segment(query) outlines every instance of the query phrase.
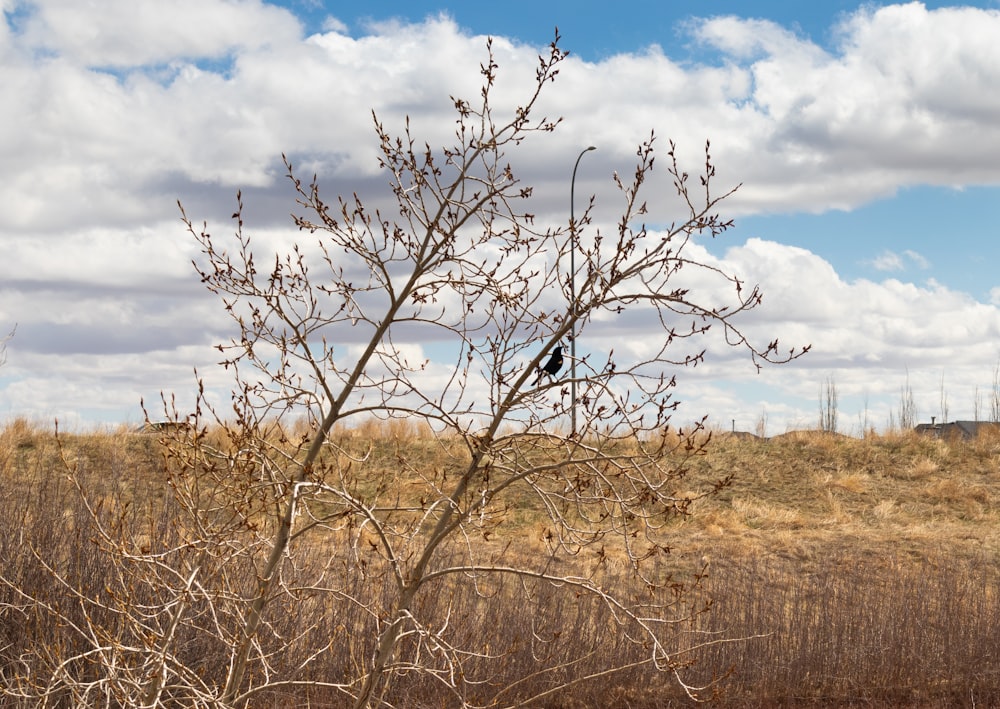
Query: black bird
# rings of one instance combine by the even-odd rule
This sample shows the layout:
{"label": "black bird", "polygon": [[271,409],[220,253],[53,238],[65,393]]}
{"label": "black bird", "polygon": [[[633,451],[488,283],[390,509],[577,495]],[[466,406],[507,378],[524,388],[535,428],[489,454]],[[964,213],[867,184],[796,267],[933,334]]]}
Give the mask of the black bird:
{"label": "black bird", "polygon": [[553,376],[560,370],[563,364],[562,346],[556,346],[545,365],[540,370],[537,377],[531,386],[537,386],[543,375],[546,374]]}

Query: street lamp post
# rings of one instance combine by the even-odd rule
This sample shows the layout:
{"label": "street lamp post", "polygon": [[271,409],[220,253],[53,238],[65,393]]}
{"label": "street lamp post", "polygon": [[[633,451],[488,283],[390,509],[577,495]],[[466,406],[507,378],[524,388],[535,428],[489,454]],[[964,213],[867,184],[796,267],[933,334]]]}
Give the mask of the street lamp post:
{"label": "street lamp post", "polygon": [[589,146],[580,153],[575,163],[572,175],[571,184],[570,242],[570,296],[571,338],[570,342],[571,410],[571,434],[575,436],[577,429],[577,415],[576,344],[576,327],[577,305],[575,286],[575,254],[577,249],[576,238],[576,224],[574,210],[575,184],[577,169],[582,158],[587,152],[596,150],[596,146]]}

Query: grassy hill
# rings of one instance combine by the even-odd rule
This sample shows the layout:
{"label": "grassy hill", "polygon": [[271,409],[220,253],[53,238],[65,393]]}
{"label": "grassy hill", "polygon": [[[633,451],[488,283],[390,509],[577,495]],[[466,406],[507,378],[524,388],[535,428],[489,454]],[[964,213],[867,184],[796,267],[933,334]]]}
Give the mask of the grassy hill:
{"label": "grassy hill", "polygon": [[[689,675],[707,681],[725,674],[714,706],[896,706],[935,707],[1000,705],[1000,467],[1000,436],[988,432],[973,440],[943,440],[907,433],[856,439],[816,432],[799,432],[762,440],[716,433],[705,454],[695,459],[677,494],[692,493],[732,474],[734,481],[717,495],[693,503],[690,515],[670,522],[674,546],[671,563],[708,574],[694,602],[710,602],[713,610],[676,634]],[[81,522],[64,472],[74,466],[92,494],[153,508],[163,494],[162,453],[158,436],[121,430],[62,436],[59,445],[51,433],[16,420],[0,432],[0,519],[5,521],[1,551],[8,560],[25,554],[25,542],[54,556],[78,553],[65,531]],[[639,676],[622,676],[600,687],[582,687],[548,706],[686,706],[665,678],[653,684]],[[432,467],[442,452],[413,427],[372,428],[341,433],[344,443],[377,443],[371,463],[391,468],[401,454]],[[527,552],[543,542],[540,515],[525,508],[485,543],[501,545],[515,539]],[[0,605],[0,627],[12,618],[12,605]],[[15,662],[0,644],[0,668]],[[483,632],[502,632],[499,622]]]}
{"label": "grassy hill", "polygon": [[808,564],[831,554],[893,553],[919,559],[943,553],[968,557],[998,553],[1000,530],[1000,435],[986,433],[974,440],[943,440],[907,432],[861,440],[818,432],[793,432],[767,440],[739,439],[724,434],[716,437],[693,476],[735,474],[734,484],[718,496],[699,503],[687,523],[689,542],[724,546],[730,554],[777,554]]}

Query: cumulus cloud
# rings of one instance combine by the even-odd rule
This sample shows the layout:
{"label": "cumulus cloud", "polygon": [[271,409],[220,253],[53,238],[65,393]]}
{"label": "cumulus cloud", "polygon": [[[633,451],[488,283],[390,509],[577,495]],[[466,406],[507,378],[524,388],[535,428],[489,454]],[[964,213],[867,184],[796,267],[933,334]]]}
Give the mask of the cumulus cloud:
{"label": "cumulus cloud", "polygon": [[[890,194],[903,185],[919,183],[946,185],[995,180],[995,168],[989,166],[1000,147],[1000,130],[992,120],[1000,110],[1000,100],[990,88],[1000,77],[1000,49],[992,39],[1000,29],[1000,11],[958,7],[929,10],[917,2],[871,9],[863,8],[848,17],[837,30],[838,44],[829,53],[773,24],[726,18],[708,19],[696,27],[695,36],[726,54],[730,67],[747,73],[746,91],[732,100],[750,126],[760,126],[763,132],[743,131],[751,139],[732,146],[737,154],[731,156],[752,178],[743,197],[775,209],[852,207],[881,195]],[[716,133],[741,135],[736,125],[725,126],[715,121]],[[799,185],[789,193],[782,188],[790,181]]]}
{"label": "cumulus cloud", "polygon": [[83,66],[128,69],[146,65],[172,62],[184,59],[218,59],[235,52],[251,51],[272,45],[297,41],[301,33],[300,22],[287,10],[256,0],[172,0],[169,4],[152,0],[105,0],[98,6],[73,0],[46,0],[38,3],[24,3],[27,9],[14,25],[23,47],[34,52],[43,51]]}
{"label": "cumulus cloud", "polygon": [[[35,406],[40,414],[80,406],[113,417],[134,404],[138,380],[184,386],[199,348],[222,336],[226,325],[189,268],[197,250],[178,219],[178,198],[195,221],[208,220],[213,231],[229,231],[234,193],[243,189],[248,221],[265,246],[284,248],[294,237],[287,218],[295,203],[280,157],[283,152],[308,176],[317,172],[328,196],[358,192],[376,206],[388,204],[384,177],[378,169],[371,110],[395,133],[409,120],[417,141],[440,145],[454,138],[452,96],[477,97],[486,38],[469,35],[444,15],[417,24],[375,23],[356,36],[337,18],[328,18],[322,32],[307,37],[293,13],[260,0],[112,0],[96,10],[74,0],[2,0],[5,20],[0,26],[1,134],[0,189],[0,332],[20,322],[0,393],[0,408],[13,411]],[[656,46],[590,63],[570,56],[539,108],[546,116],[566,118],[555,134],[511,150],[507,157],[522,180],[536,186],[534,209],[541,224],[565,222],[567,164],[582,145],[598,145],[577,181],[578,196],[597,194],[595,225],[612,230],[618,207],[609,175],[630,172],[636,144],[656,128],[662,155],[672,137],[683,164],[696,172],[709,137],[720,189],[744,184],[722,207],[727,215],[853,208],[913,184],[962,185],[1000,182],[1000,44],[1000,11],[907,4],[861,9],[845,18],[828,50],[773,22],[727,17],[698,20],[687,27],[691,37],[713,52],[714,62],[692,64],[672,59]],[[860,367],[984,369],[995,359],[998,296],[986,304],[932,282],[907,283],[901,275],[930,266],[917,251],[884,251],[870,265],[899,279],[846,282],[830,263],[805,250],[755,238],[716,257],[704,249],[700,256],[765,287],[765,305],[748,316],[746,326],[755,337],[814,345],[813,354],[785,371],[801,372],[802,386],[787,395],[813,397],[817,373],[835,372],[852,392],[863,389]],[[492,45],[502,72],[495,90],[498,115],[519,105],[533,77],[539,49],[499,36]],[[664,171],[658,169],[649,185],[650,224],[666,223],[678,215]],[[698,369],[707,403],[738,397],[720,386],[733,355],[721,348],[717,364]],[[619,328],[642,327],[624,320],[594,324],[594,347],[606,346]],[[754,381],[789,387],[767,372]]]}

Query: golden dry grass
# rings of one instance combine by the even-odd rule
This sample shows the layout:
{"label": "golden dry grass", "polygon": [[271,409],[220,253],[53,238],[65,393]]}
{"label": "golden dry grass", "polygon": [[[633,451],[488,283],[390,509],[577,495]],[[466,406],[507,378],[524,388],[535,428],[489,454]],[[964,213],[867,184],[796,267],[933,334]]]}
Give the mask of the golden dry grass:
{"label": "golden dry grass", "polygon": [[[676,494],[683,497],[728,474],[734,475],[733,483],[719,494],[693,503],[690,515],[676,523],[677,548],[696,551],[704,547],[733,554],[812,554],[894,547],[919,552],[922,545],[928,550],[976,553],[1000,551],[1000,436],[988,435],[969,441],[943,441],[911,433],[871,436],[863,440],[814,432],[798,432],[764,440],[717,436],[706,451],[689,465],[690,473],[678,483]],[[123,466],[145,471],[153,484],[161,480],[162,443],[158,434],[139,434],[124,428],[60,435],[59,446],[53,432],[17,418],[0,430],[0,470],[6,490],[13,492],[32,484],[37,475],[66,474],[65,464],[103,473],[94,477],[110,487]],[[464,455],[462,447],[403,420],[335,431],[332,439],[346,451],[368,452],[367,464],[382,480],[389,474],[403,490],[408,483],[404,476],[450,468]],[[531,508],[514,510],[504,534],[533,540],[545,525]]]}
{"label": "golden dry grass", "polygon": [[[707,589],[718,610],[705,616],[705,630],[743,637],[761,636],[756,645],[725,645],[698,660],[707,673],[736,668],[727,688],[730,706],[794,706],[805,697],[830,706],[854,706],[852,698],[865,697],[864,706],[897,706],[898,697],[932,697],[906,706],[950,706],[975,681],[978,695],[1000,699],[989,643],[994,620],[1000,621],[993,561],[1000,550],[1000,437],[985,436],[973,441],[944,441],[903,433],[859,440],[815,432],[786,435],[767,441],[718,435],[704,454],[689,462],[690,473],[677,482],[677,496],[691,495],[731,473],[735,480],[718,495],[694,502],[690,515],[671,522],[676,562],[710,567]],[[125,428],[60,435],[18,419],[0,430],[0,497],[26,494],[46,475],[66,479],[67,465],[83,473],[90,491],[120,504],[149,501],[165,486],[161,434],[138,434]],[[458,440],[434,437],[420,427],[396,422],[335,431],[332,437],[344,456],[366,455],[364,470],[383,484],[390,480],[402,492],[420,476],[451,469],[468,454]],[[503,545],[513,539],[525,554],[544,542],[545,520],[526,495],[485,544]],[[640,681],[622,684],[620,701],[637,706],[668,706],[669,687],[650,688]],[[71,510],[71,494],[44,499],[46,520],[59,520],[59,509]],[[948,646],[948,655],[917,665],[906,659],[929,650],[938,653]],[[213,444],[225,446],[223,432],[211,431]],[[652,693],[647,702],[639,699],[644,686]],[[63,515],[65,533],[75,521]],[[942,683],[947,674],[956,688]]]}
{"label": "golden dry grass", "polygon": [[719,437],[694,467],[691,478],[713,479],[730,472],[736,475],[733,485],[718,496],[698,502],[684,523],[685,544],[723,546],[732,554],[823,554],[895,549],[916,552],[992,553],[1000,549],[1000,439],[991,435],[968,441],[943,441],[911,433],[856,439],[815,432],[801,432],[764,441]]}

